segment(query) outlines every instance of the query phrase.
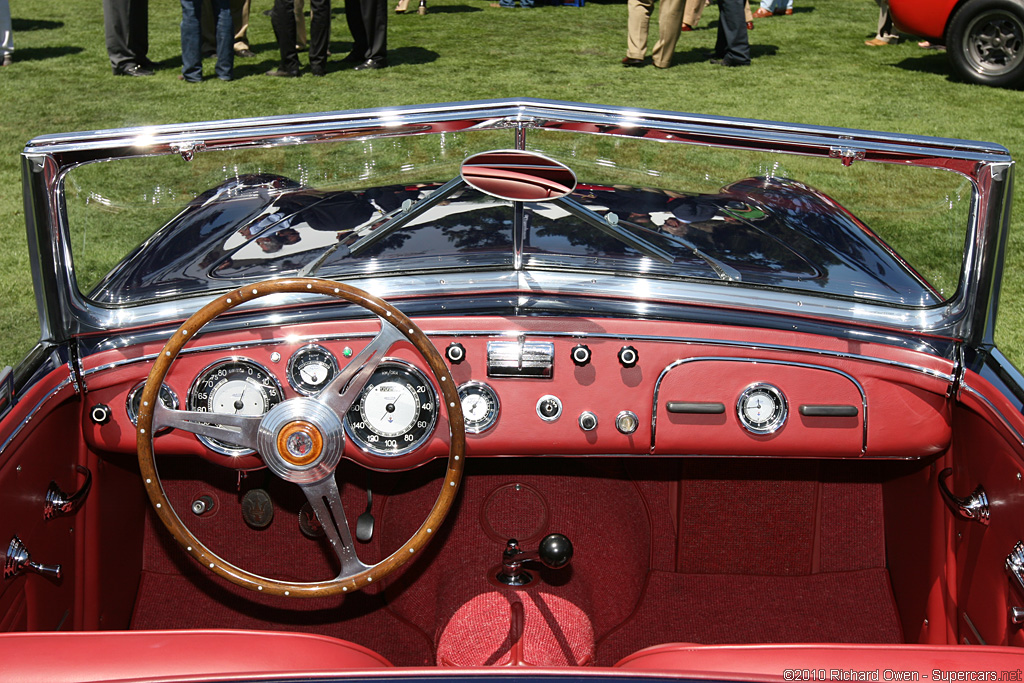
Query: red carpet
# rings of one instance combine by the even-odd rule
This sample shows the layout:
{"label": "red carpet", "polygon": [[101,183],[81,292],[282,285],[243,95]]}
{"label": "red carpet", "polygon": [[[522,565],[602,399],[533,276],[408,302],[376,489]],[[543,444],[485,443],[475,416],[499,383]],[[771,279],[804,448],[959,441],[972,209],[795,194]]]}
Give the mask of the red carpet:
{"label": "red carpet", "polygon": [[[200,569],[151,521],[145,540],[143,573],[132,628],[260,628],[314,632],[347,639],[376,650],[397,665],[450,664],[502,664],[516,659],[540,665],[607,665],[640,648],[663,642],[737,643],[758,642],[899,642],[902,638],[885,565],[881,488],[872,465],[718,459],[566,460],[533,458],[469,461],[463,489],[449,519],[418,560],[388,580],[384,591],[313,602],[261,596],[229,586]],[[334,576],[333,559],[321,541],[307,539],[297,531],[297,511],[303,500],[297,489],[256,473],[241,488],[264,485],[275,500],[275,521],[267,530],[254,531],[242,523],[234,474],[197,461],[167,467],[167,492],[194,531],[231,561],[274,577],[321,581]],[[373,541],[359,548],[360,557],[371,563],[405,540],[420,523],[436,496],[439,467],[428,466],[402,475],[370,474],[377,528]],[[577,552],[570,568],[540,571],[541,579],[524,592],[496,587],[491,580],[507,538],[514,535],[532,550],[541,536],[554,530],[570,536]],[[338,472],[351,525],[365,505],[366,472],[350,466]],[[216,514],[194,519],[187,504],[201,493],[216,497]],[[514,603],[522,604],[523,628],[514,626]]]}

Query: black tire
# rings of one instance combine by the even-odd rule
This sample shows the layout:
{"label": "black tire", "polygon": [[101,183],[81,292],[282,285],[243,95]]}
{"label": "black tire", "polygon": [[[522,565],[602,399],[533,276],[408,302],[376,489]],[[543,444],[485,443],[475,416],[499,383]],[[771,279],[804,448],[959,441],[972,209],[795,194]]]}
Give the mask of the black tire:
{"label": "black tire", "polygon": [[1007,86],[1024,83],[1024,3],[1020,0],[969,0],[958,8],[949,23],[946,35],[947,53],[954,71],[967,81],[992,86]]}

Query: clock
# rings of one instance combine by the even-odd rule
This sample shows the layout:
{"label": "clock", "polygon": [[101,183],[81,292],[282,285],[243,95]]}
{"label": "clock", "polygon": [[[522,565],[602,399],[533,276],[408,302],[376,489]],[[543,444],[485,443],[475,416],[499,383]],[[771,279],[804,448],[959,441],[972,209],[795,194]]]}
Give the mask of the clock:
{"label": "clock", "polygon": [[746,430],[754,434],[762,435],[771,434],[779,430],[785,423],[788,413],[787,401],[783,393],[776,387],[767,383],[755,383],[745,388],[737,401],[737,412],[740,422]]}

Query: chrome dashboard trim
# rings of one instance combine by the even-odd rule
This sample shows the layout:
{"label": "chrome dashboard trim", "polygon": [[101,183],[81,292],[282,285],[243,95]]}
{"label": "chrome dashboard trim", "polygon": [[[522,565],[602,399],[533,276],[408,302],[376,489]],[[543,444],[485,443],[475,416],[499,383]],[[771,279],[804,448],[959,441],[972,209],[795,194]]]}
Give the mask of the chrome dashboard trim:
{"label": "chrome dashboard trim", "polygon": [[6,449],[29,423],[33,420],[36,413],[41,410],[44,405],[59,392],[66,387],[73,384],[72,378],[69,376],[52,389],[42,398],[37,403],[0,446],[0,455],[2,455]]}
{"label": "chrome dashboard trim", "polygon": [[861,456],[866,453],[868,430],[868,418],[866,394],[860,382],[848,373],[837,369],[825,366],[792,361],[770,360],[754,358],[744,358],[724,356],[702,356],[677,360],[664,368],[656,381],[655,386],[652,410],[650,454],[655,455],[657,413],[659,402],[659,394],[662,382],[669,371],[684,364],[700,361],[720,361],[743,362],[766,365],[780,365],[822,370],[834,373],[844,377],[853,383],[861,395],[863,420],[862,421],[862,441]]}
{"label": "chrome dashboard trim", "polygon": [[[616,341],[635,341],[651,343],[667,343],[687,345],[700,345],[788,353],[794,352],[830,358],[860,361],[904,369],[942,381],[953,383],[954,375],[921,366],[867,355],[813,348],[694,337],[676,337],[661,335],[649,335],[573,332],[531,332],[527,333],[496,330],[423,330],[428,337],[514,339],[520,336],[571,339],[596,339]],[[298,337],[285,337],[184,348],[179,355],[218,351],[231,352],[257,346],[270,346],[296,342],[304,344],[371,338],[375,335],[370,332],[351,334],[313,335]],[[99,366],[83,371],[83,377],[132,364],[153,361],[159,354],[155,353]]]}
{"label": "chrome dashboard trim", "polygon": [[[881,326],[903,332],[955,336],[956,331],[948,323],[948,317],[954,314],[952,301],[931,307],[898,307],[813,295],[807,292],[784,291],[719,281],[712,282],[626,277],[614,280],[602,276],[602,297],[616,300],[626,314],[643,316],[652,304],[684,303],[730,309],[763,311],[791,315],[798,311],[800,316]],[[602,272],[558,272],[532,268],[527,263],[520,272],[486,269],[441,276],[428,272],[382,277],[351,277],[342,281],[377,296],[391,300],[430,296],[450,297],[504,293],[517,298],[519,307],[529,309],[537,291],[560,295],[592,295]],[[84,333],[130,326],[144,326],[185,319],[197,309],[222,295],[226,289],[208,295],[177,299],[164,299],[134,307],[129,312],[123,309],[107,309],[82,300],[77,306],[81,323],[72,333]],[[239,309],[253,311],[309,303],[310,294],[277,294],[244,304]]]}

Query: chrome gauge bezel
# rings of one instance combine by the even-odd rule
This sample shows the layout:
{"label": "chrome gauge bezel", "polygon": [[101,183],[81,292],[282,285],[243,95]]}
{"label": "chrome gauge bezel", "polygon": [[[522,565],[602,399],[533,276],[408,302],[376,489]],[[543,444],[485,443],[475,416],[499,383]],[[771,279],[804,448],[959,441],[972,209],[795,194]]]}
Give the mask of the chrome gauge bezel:
{"label": "chrome gauge bezel", "polygon": [[[214,376],[218,370],[232,366],[242,366],[261,373],[270,380],[272,384],[253,383],[254,387],[261,387],[266,407],[264,415],[273,407],[284,400],[282,385],[276,376],[264,366],[248,358],[237,356],[221,359],[207,366],[197,375],[189,389],[187,403],[188,409],[193,411],[208,412],[209,397],[203,402],[199,397],[200,391],[204,383],[216,381]],[[239,456],[253,454],[253,450],[224,442],[201,435],[196,435],[201,442],[215,452],[230,456]],[[272,394],[276,390],[276,399]]]}
{"label": "chrome gauge bezel", "polygon": [[[286,375],[289,385],[297,392],[306,396],[313,396],[319,393],[337,374],[339,370],[339,364],[334,354],[320,344],[312,343],[303,346],[295,351],[288,360]],[[310,387],[306,381],[301,377],[301,371],[303,366],[313,354],[321,354],[326,362],[329,370],[327,377],[322,381],[318,387]]]}
{"label": "chrome gauge bezel", "polygon": [[[138,410],[141,399],[141,394],[146,384],[146,379],[136,384],[128,393],[125,404],[125,410],[132,424],[137,425]],[[165,407],[175,410],[179,409],[180,405],[179,399],[176,393],[166,384],[161,384],[158,395],[160,400]],[[170,427],[166,427],[159,430],[158,433],[162,433],[170,430]]]}
{"label": "chrome gauge bezel", "polygon": [[[741,424],[748,432],[758,435],[764,435],[773,434],[783,427],[788,416],[788,403],[782,391],[772,384],[761,382],[757,382],[746,387],[738,398],[736,406],[737,415]],[[754,420],[748,413],[748,404],[754,397],[766,396],[771,405],[771,412],[764,420]]]}
{"label": "chrome gauge bezel", "polygon": [[[468,381],[458,387],[458,394],[462,403],[462,410],[464,418],[465,432],[472,434],[479,434],[492,428],[496,423],[500,413],[500,401],[496,392],[490,385],[479,381]],[[472,395],[482,396],[491,405],[482,419],[471,419],[471,410],[466,405],[466,399]]]}
{"label": "chrome gauge bezel", "polygon": [[[368,454],[380,457],[391,458],[402,456],[419,448],[431,438],[437,423],[439,409],[436,389],[428,377],[413,364],[397,358],[385,358],[377,367],[345,416],[344,425],[346,434],[359,449]],[[375,433],[366,423],[363,412],[368,391],[379,384],[377,378],[381,377],[381,373],[397,370],[410,374],[414,379],[425,387],[426,400],[418,400],[417,411],[421,419],[415,419],[409,429],[403,433],[394,435],[394,445],[388,445],[389,438]],[[406,441],[405,436],[415,431],[412,441]]]}

